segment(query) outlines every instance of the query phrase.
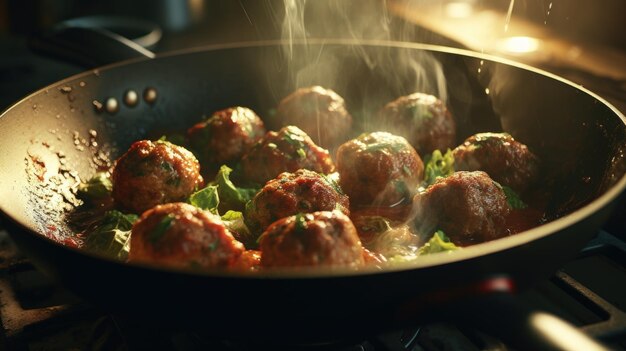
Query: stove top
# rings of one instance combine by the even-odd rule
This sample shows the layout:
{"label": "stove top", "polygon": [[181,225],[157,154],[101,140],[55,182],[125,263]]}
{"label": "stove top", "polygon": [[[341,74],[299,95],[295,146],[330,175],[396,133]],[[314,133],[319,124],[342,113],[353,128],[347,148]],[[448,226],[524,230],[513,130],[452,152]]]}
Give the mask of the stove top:
{"label": "stove top", "polygon": [[[124,317],[108,313],[79,299],[44,276],[14,247],[6,232],[0,230],[0,320],[2,327],[2,337],[0,345],[12,350],[61,350],[74,349],[97,350],[140,350],[149,349],[172,350],[255,350],[259,349],[363,351],[378,350],[398,351],[403,350],[509,350],[508,346],[495,338],[471,327],[446,323],[432,323],[369,336],[358,340],[340,340],[330,343],[282,345],[279,339],[276,344],[260,343],[254,340],[229,340],[210,337],[200,331],[174,330],[153,330]],[[617,350],[626,350],[626,283],[626,242],[602,230],[581,252],[578,258],[568,263],[551,278],[520,294],[519,298],[534,308],[552,313],[564,319]]]}

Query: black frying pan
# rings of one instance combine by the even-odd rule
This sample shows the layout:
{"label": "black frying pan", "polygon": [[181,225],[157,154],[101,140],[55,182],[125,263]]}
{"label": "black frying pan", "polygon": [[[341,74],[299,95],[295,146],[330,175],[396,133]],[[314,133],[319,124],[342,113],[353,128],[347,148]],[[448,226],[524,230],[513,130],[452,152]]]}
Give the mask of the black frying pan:
{"label": "black frying pan", "polygon": [[[560,78],[522,65],[461,50],[415,44],[323,40],[310,41],[307,49],[297,42],[292,59],[309,64],[304,72],[291,70],[283,41],[226,45],[163,55],[153,59],[135,59],[89,71],[54,84],[28,96],[5,111],[0,118],[0,208],[15,242],[41,269],[84,298],[118,312],[128,314],[159,325],[201,326],[219,335],[234,337],[269,337],[287,334],[297,338],[320,339],[398,327],[436,318],[472,314],[520,317],[500,299],[550,276],[590,240],[609,215],[612,204],[625,187],[623,152],[626,144],[625,117],[594,94]],[[541,158],[551,194],[549,213],[554,219],[543,226],[503,239],[470,247],[456,253],[427,256],[412,263],[382,271],[280,271],[251,274],[216,271],[203,273],[185,272],[122,263],[59,244],[73,236],[63,217],[75,204],[72,190],[78,179],[89,179],[103,159],[114,160],[133,142],[157,130],[183,130],[210,112],[233,105],[247,105],[263,116],[297,86],[317,84],[332,88],[345,98],[353,114],[366,121],[383,103],[416,90],[416,77],[400,67],[405,59],[425,57],[436,59],[446,82],[447,102],[459,123],[459,141],[478,131],[506,131],[529,146]],[[532,313],[522,311],[522,324],[540,331],[534,336],[542,340],[550,324],[534,322]],[[140,100],[133,107],[122,102],[127,90],[137,91]],[[117,100],[118,108],[96,108],[93,101],[105,103],[111,97]],[[426,92],[441,94],[441,88],[434,84],[419,87]],[[158,92],[155,101],[141,96],[148,87]],[[519,345],[535,348],[534,339],[523,339]],[[491,296],[489,308],[479,302],[485,294]],[[422,78],[436,81],[431,69]],[[506,335],[515,337],[521,330],[514,329]]]}

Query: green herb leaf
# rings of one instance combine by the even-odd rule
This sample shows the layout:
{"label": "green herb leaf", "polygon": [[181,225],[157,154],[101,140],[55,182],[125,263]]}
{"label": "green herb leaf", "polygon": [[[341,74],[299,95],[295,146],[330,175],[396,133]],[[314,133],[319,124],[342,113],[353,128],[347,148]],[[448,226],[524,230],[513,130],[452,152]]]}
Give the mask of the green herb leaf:
{"label": "green herb leaf", "polygon": [[365,151],[369,152],[378,151],[382,151],[397,152],[401,151],[405,148],[404,144],[397,142],[393,142],[381,141],[375,143],[369,144],[365,147]]}
{"label": "green herb leaf", "polygon": [[460,248],[450,241],[443,231],[439,230],[436,231],[431,239],[421,247],[419,249],[419,254],[424,255],[441,252],[449,252],[454,251],[460,249]]}
{"label": "green herb leaf", "polygon": [[504,192],[507,199],[507,201],[509,205],[512,209],[523,209],[527,207],[527,204],[521,200],[520,196],[511,188],[507,186],[501,186],[501,187]]}
{"label": "green herb leaf", "polygon": [[296,151],[300,159],[302,160],[306,159],[306,153],[303,148],[298,148],[297,151]]}
{"label": "green herb leaf", "polygon": [[128,256],[130,248],[130,240],[132,225],[139,217],[134,214],[124,214],[118,211],[114,210],[106,212],[101,221],[88,236],[85,242],[85,248],[90,251],[105,255],[116,259],[125,260]]}
{"label": "green herb leaf", "polygon": [[152,231],[149,236],[149,240],[153,243],[157,242],[165,235],[167,231],[170,227],[174,219],[174,215],[169,214],[165,216],[161,219],[161,220]]}
{"label": "green herb leaf", "polygon": [[242,212],[236,211],[228,210],[221,218],[224,223],[226,228],[233,233],[236,239],[242,242],[247,246],[253,243],[256,239],[247,226],[244,222],[244,217]]}
{"label": "green herb leaf", "polygon": [[338,182],[338,178],[339,174],[338,173],[334,173],[326,175],[321,173],[317,173],[323,177],[326,182],[339,194],[344,195],[344,193],[340,186]]}
{"label": "green herb leaf", "polygon": [[91,200],[96,199],[100,199],[110,195],[112,190],[112,183],[108,172],[98,172],[91,178],[85,183],[80,184],[78,188],[78,196],[83,199],[87,199]]}
{"label": "green herb leaf", "polygon": [[252,199],[259,189],[255,188],[242,188],[235,186],[233,182],[230,179],[230,175],[233,170],[227,166],[223,165],[216,176],[215,183],[219,194],[219,198],[227,208],[239,209],[243,209],[248,201]]}
{"label": "green herb leaf", "polygon": [[438,178],[442,177],[446,177],[454,173],[454,157],[452,152],[449,148],[444,155],[438,150],[433,151],[430,157],[426,157],[424,176],[424,180],[421,187],[425,188],[433,184]]}
{"label": "green herb leaf", "polygon": [[284,130],[284,135],[282,139],[297,149],[302,149],[304,146],[304,132],[298,128],[294,126],[287,126]]}
{"label": "green herb leaf", "polygon": [[211,213],[218,214],[218,206],[220,202],[220,198],[218,194],[218,185],[209,185],[204,188],[192,194],[189,199],[190,204],[199,208],[210,211]]}
{"label": "green herb leaf", "polygon": [[298,213],[295,217],[295,230],[296,232],[300,232],[304,231],[307,227],[307,223],[306,219],[305,214],[302,213]]}

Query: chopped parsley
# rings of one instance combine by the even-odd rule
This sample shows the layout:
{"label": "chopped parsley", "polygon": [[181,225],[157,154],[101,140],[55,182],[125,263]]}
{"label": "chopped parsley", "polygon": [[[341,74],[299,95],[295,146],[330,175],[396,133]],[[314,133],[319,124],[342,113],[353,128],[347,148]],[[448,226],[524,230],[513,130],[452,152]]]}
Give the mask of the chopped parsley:
{"label": "chopped parsley", "polygon": [[380,151],[386,151],[397,152],[401,151],[405,149],[405,145],[403,143],[397,142],[379,141],[381,142],[376,142],[371,144],[367,144],[366,148],[365,146],[365,151],[369,152]]}
{"label": "chopped parsley", "polygon": [[296,152],[301,160],[307,159],[306,158],[306,153],[302,148],[298,148],[296,151]]}
{"label": "chopped parsley", "polygon": [[417,103],[407,107],[407,109],[415,121],[416,120],[417,120],[433,118],[433,114],[430,108],[421,104]]}
{"label": "chopped parsley", "polygon": [[307,229],[307,224],[306,215],[302,213],[298,213],[295,217],[295,231],[297,232],[301,232]]}
{"label": "chopped parsley", "polygon": [[338,175],[338,173],[334,173],[329,175],[321,174],[323,173],[318,173],[319,175],[323,177],[326,182],[339,194],[344,195],[344,193],[337,181],[336,178]]}
{"label": "chopped parsley", "polygon": [[218,240],[216,240],[207,246],[208,250],[212,251],[216,250],[220,243],[220,241]]}
{"label": "chopped parsley", "polygon": [[304,146],[304,138],[302,131],[296,127],[292,126],[284,127],[284,135],[282,139],[297,149],[302,149]]}
{"label": "chopped parsley", "polygon": [[169,214],[164,216],[161,220],[155,227],[149,235],[149,239],[153,244],[158,242],[159,240],[163,238],[167,231],[171,226],[174,219],[174,215]]}
{"label": "chopped parsley", "polygon": [[169,172],[173,172],[174,170],[173,166],[168,162],[162,162],[161,164],[161,168],[166,171]]}

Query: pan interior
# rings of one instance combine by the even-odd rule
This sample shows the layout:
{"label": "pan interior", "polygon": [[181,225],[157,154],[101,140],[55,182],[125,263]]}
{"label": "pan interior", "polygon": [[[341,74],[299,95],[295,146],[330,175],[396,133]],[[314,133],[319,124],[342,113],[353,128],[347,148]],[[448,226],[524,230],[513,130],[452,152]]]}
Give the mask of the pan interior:
{"label": "pan interior", "polygon": [[[156,137],[166,131],[182,131],[217,110],[236,105],[251,107],[263,118],[270,115],[280,99],[299,87],[314,85],[329,87],[345,98],[351,112],[363,127],[386,102],[417,91],[444,96],[458,124],[458,142],[479,131],[506,131],[528,146],[541,158],[551,195],[549,215],[556,218],[588,205],[617,184],[624,186],[626,135],[623,121],[614,110],[588,93],[569,84],[537,72],[480,56],[458,54],[420,46],[335,43],[327,42],[296,46],[300,68],[295,70],[290,64],[293,60],[279,43],[250,46],[245,45],[167,55],[151,60],[125,63],[87,72],[50,86],[26,98],[6,111],[0,118],[0,209],[9,217],[31,230],[59,242],[70,240],[74,234],[66,222],[66,213],[81,203],[75,196],[78,184],[112,162],[135,140]],[[422,67],[419,75],[405,68],[407,59],[412,64],[425,59],[432,63]],[[125,103],[124,98],[131,89],[140,97],[137,105]],[[145,98],[148,91],[156,92],[156,99]]]}

